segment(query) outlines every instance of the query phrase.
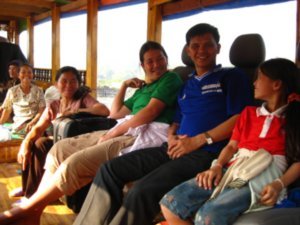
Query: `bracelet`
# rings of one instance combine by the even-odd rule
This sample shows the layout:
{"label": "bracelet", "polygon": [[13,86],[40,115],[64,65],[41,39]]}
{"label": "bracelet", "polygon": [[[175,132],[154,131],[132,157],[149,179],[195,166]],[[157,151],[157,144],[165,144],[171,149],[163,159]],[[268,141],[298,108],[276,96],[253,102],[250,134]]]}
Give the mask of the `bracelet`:
{"label": "bracelet", "polygon": [[284,183],[283,182],[280,178],[278,178],[274,180],[278,182],[281,184],[282,189],[286,188],[285,187]]}

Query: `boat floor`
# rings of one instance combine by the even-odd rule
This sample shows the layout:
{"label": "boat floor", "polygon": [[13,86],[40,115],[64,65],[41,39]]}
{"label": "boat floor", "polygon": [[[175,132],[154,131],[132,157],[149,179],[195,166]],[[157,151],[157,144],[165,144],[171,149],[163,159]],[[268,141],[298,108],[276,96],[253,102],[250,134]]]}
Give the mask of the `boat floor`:
{"label": "boat floor", "polygon": [[[20,198],[10,198],[8,194],[11,190],[21,186],[21,179],[20,175],[16,172],[20,169],[20,165],[16,163],[0,163],[0,210],[1,212],[10,208],[12,203],[18,200]],[[75,214],[67,207],[63,204],[58,201],[46,207],[41,218],[41,225],[71,225],[75,218]]]}

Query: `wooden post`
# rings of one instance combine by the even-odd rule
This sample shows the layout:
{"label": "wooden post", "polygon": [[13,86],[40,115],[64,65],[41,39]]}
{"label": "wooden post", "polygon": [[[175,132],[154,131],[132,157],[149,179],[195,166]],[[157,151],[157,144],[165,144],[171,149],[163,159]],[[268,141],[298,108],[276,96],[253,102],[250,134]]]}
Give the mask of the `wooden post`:
{"label": "wooden post", "polygon": [[8,27],[8,38],[9,42],[13,43],[18,44],[16,36],[17,32],[17,24],[16,20],[10,20]]}
{"label": "wooden post", "polygon": [[34,31],[33,18],[34,17],[31,16],[27,17],[27,25],[28,41],[27,58],[29,63],[34,66]]}
{"label": "wooden post", "polygon": [[87,58],[86,79],[86,85],[90,87],[92,89],[92,93],[91,93],[95,98],[97,94],[97,92],[96,94],[97,86],[97,28],[98,6],[98,0],[88,0],[87,3]]}
{"label": "wooden post", "polygon": [[56,72],[60,67],[60,10],[58,6],[54,3],[53,4],[51,13],[52,19],[52,76],[51,80],[53,84],[55,81],[55,76]]}
{"label": "wooden post", "polygon": [[162,18],[161,5],[159,5],[155,4],[155,0],[149,0],[148,3],[148,20],[147,35],[147,39],[152,41],[161,42],[162,21]]}

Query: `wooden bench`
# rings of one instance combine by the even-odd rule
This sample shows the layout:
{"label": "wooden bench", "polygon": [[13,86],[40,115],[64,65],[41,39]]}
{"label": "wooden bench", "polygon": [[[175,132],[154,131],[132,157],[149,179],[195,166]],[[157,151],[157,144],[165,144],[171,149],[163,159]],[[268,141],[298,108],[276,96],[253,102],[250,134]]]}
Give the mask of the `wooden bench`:
{"label": "wooden bench", "polygon": [[0,163],[3,163],[16,162],[17,156],[19,150],[20,144],[21,146],[22,139],[13,139],[15,140],[3,141],[5,142],[0,142]]}

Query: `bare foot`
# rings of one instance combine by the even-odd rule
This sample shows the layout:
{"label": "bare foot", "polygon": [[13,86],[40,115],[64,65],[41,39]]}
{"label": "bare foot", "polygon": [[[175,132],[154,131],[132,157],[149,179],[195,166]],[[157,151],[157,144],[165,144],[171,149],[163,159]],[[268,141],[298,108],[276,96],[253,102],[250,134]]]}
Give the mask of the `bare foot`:
{"label": "bare foot", "polygon": [[31,210],[27,210],[23,208],[19,207],[15,207],[2,213],[0,213],[0,224],[3,225],[38,225],[40,221],[41,211]]}

